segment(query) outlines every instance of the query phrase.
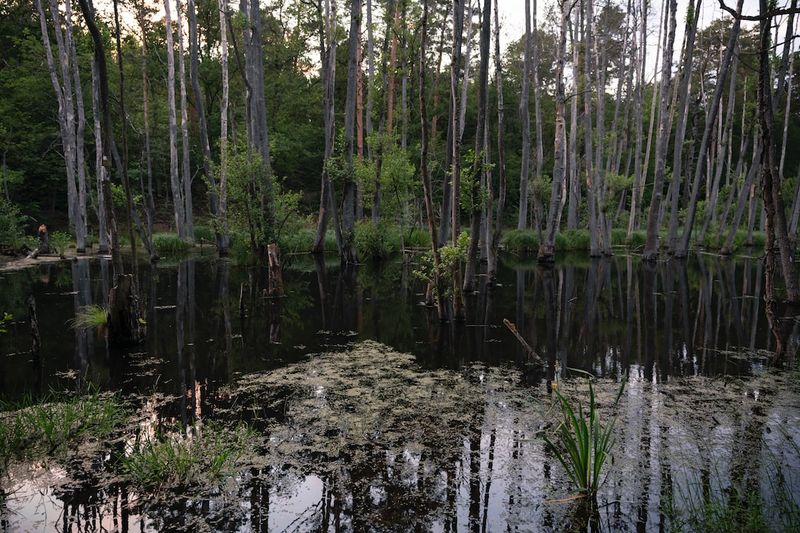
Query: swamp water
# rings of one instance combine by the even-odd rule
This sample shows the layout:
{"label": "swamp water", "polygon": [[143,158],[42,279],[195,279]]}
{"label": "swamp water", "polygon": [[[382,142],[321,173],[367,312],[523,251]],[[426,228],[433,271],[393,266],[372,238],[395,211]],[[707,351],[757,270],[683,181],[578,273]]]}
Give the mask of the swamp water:
{"label": "swamp water", "polygon": [[[714,523],[722,529],[789,530],[800,527],[800,383],[796,370],[777,371],[768,367],[778,330],[791,368],[800,343],[800,321],[789,315],[772,330],[764,308],[762,265],[757,258],[718,259],[709,255],[651,266],[621,255],[603,260],[567,259],[546,270],[531,262],[503,261],[498,287],[468,297],[466,324],[439,324],[434,312],[420,305],[425,287],[400,261],[350,270],[302,256],[289,257],[284,275],[288,297],[277,302],[262,298],[266,272],[203,256],[139,267],[138,276],[148,329],[147,342],[130,350],[108,350],[101,329],[75,330],[67,323],[84,306],[103,303],[110,283],[108,262],[91,259],[0,273],[0,310],[14,315],[0,339],[1,420],[9,420],[18,407],[58,394],[111,391],[126,413],[103,437],[87,433],[69,445],[4,459],[0,469],[0,527],[10,531],[205,531],[408,531],[704,530]],[[597,376],[596,391],[603,419],[617,415],[614,452],[595,504],[575,497],[565,471],[543,440],[562,420],[551,385],[570,398],[587,400],[584,371]],[[26,299],[35,295],[43,344],[39,355],[31,355]],[[513,321],[545,363],[532,362],[501,322]],[[621,380],[628,379],[617,411],[610,410]],[[71,434],[83,427],[78,419],[68,428]]]}

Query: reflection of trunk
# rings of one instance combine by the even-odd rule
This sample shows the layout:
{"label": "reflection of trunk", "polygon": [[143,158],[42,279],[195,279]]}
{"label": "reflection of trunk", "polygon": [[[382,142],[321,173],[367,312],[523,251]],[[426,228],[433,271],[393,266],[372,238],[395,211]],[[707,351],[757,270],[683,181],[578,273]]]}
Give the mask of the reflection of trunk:
{"label": "reflection of trunk", "polygon": [[[83,309],[92,304],[90,271],[88,261],[80,260],[72,263],[71,268],[72,278],[74,310],[76,315]],[[78,392],[82,391],[84,379],[86,379],[90,360],[90,353],[94,332],[84,328],[75,328],[75,362],[78,373]]]}
{"label": "reflection of trunk", "polygon": [[142,341],[145,335],[145,328],[140,313],[140,308],[133,275],[116,274],[116,284],[111,290],[109,297],[108,322],[108,331],[109,345],[127,345],[136,344]]}

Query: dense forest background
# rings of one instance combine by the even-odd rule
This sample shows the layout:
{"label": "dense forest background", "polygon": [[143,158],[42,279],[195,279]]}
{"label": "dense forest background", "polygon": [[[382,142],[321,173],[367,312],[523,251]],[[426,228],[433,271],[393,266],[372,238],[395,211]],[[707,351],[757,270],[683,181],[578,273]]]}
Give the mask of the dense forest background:
{"label": "dense forest background", "polygon": [[[151,232],[173,231],[189,242],[197,236],[178,225],[193,217],[211,233],[221,233],[217,203],[221,173],[229,179],[229,233],[249,234],[250,244],[310,231],[336,230],[339,248],[364,220],[424,232],[426,220],[421,158],[426,156],[439,244],[458,241],[447,226],[450,220],[481,218],[482,236],[497,216],[497,227],[527,230],[516,245],[533,249],[563,232],[589,228],[592,254],[622,241],[645,245],[643,232],[652,218],[665,246],[677,248],[672,228],[694,219],[689,236],[699,244],[723,247],[728,232],[735,233],[737,246],[765,229],[758,171],[761,160],[759,67],[766,35],[774,134],[772,142],[789,239],[796,239],[800,166],[797,76],[800,70],[794,49],[794,5],[769,18],[738,23],[728,12],[698,28],[695,1],[676,14],[677,2],[621,1],[527,4],[526,35],[502,44],[490,1],[353,0],[278,0],[238,5],[206,0],[161,4],[145,0],[98,4],[95,16],[106,54],[115,157],[112,190],[121,225],[134,223]],[[103,193],[94,184],[102,163],[95,153],[93,43],[78,5],[11,0],[0,5],[0,145],[2,152],[2,195],[30,229],[41,223],[76,234],[69,181],[85,179],[86,211],[86,237],[97,234]],[[53,69],[64,94],[71,93],[81,147],[74,177],[65,171],[64,117],[54,92]],[[248,146],[255,146],[252,94],[264,96],[266,171],[256,180]],[[326,174],[342,219],[323,211]],[[461,208],[456,218],[447,214],[455,197],[449,189],[457,167]],[[250,187],[259,180],[271,183],[259,197]],[[172,34],[165,27],[164,6],[171,6]],[[254,219],[266,217],[269,221],[258,236]],[[48,68],[46,46],[51,46],[56,68]],[[424,118],[419,96],[422,80],[427,114]],[[189,217],[173,207],[176,193]],[[130,181],[131,205],[126,207],[125,181]],[[462,130],[454,152],[453,127]],[[331,215],[336,223],[329,227],[318,221]],[[684,27],[682,41],[676,41],[676,26]],[[227,160],[221,161],[222,138],[226,145]]]}

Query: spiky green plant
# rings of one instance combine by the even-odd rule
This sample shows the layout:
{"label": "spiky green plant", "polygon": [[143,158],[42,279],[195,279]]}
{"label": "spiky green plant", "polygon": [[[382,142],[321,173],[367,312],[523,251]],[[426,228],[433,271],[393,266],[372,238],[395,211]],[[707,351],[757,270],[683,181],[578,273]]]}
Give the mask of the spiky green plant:
{"label": "spiky green plant", "polygon": [[[592,383],[589,382],[589,402],[587,410],[581,401],[577,402],[577,413],[570,401],[556,389],[556,393],[562,411],[563,419],[554,433],[557,444],[545,435],[544,440],[566,471],[569,477],[579,492],[588,496],[594,496],[602,482],[601,475],[603,467],[611,453],[614,443],[612,436],[616,416],[612,416],[605,425],[601,421]],[[613,406],[617,405],[624,389],[625,379],[623,379]]]}
{"label": "spiky green plant", "polygon": [[72,328],[77,330],[94,328],[105,325],[107,323],[108,311],[100,305],[90,305],[80,308],[74,318],[68,321],[68,325]]}

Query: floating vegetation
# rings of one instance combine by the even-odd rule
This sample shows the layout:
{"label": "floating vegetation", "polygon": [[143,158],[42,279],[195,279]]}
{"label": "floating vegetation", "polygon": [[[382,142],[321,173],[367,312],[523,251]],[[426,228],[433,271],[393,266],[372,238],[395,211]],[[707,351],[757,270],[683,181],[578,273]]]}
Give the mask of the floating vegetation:
{"label": "floating vegetation", "polygon": [[79,330],[88,329],[104,326],[107,324],[108,316],[108,311],[100,305],[90,305],[80,308],[79,310],[74,318],[68,321],[68,325],[73,329]]}

